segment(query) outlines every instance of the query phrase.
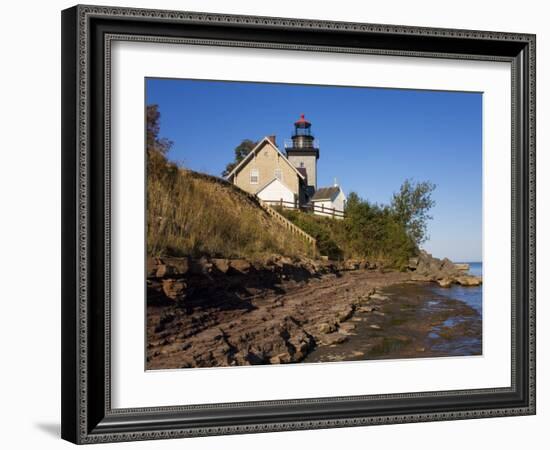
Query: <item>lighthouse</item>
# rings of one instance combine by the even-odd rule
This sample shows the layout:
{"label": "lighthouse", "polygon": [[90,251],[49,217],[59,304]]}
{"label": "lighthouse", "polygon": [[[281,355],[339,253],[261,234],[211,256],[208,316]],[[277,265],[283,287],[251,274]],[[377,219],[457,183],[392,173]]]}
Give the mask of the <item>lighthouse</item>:
{"label": "lighthouse", "polygon": [[305,176],[307,185],[306,192],[307,199],[311,198],[317,189],[317,161],[319,157],[319,150],[318,145],[311,131],[311,123],[306,119],[303,113],[300,117],[294,124],[294,131],[291,140],[285,141],[285,147],[286,155],[291,164],[301,173]]}

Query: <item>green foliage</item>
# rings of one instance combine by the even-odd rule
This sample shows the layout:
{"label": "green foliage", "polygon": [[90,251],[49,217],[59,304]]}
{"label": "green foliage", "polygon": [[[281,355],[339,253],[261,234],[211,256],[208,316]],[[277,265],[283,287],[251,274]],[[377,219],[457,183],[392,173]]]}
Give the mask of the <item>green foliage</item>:
{"label": "green foliage", "polygon": [[338,229],[341,224],[336,220],[305,213],[295,210],[283,210],[275,208],[288,219],[304,231],[317,240],[317,250],[323,255],[325,255],[334,260],[341,260],[344,256],[343,249],[338,245],[337,240],[340,233]]}
{"label": "green foliage", "polygon": [[298,211],[287,210],[282,213],[295,224],[317,239],[318,248],[321,254],[333,259],[366,259],[386,267],[401,269],[405,267],[409,258],[416,253],[416,246],[407,233],[404,227],[396,218],[389,207],[376,205],[360,198],[357,194],[352,192],[348,197],[346,205],[346,217],[342,220],[318,216]]}
{"label": "green foliage", "polygon": [[432,183],[427,181],[418,183],[408,179],[403,182],[398,193],[394,193],[391,203],[391,210],[396,218],[405,228],[408,234],[415,244],[419,245],[426,241],[428,237],[427,232],[427,222],[433,218],[427,213],[436,203],[431,197],[436,186]]}
{"label": "green foliage", "polygon": [[416,247],[403,226],[395,217],[388,206],[373,204],[361,198],[355,193],[351,193],[346,206],[346,217],[344,221],[347,251],[356,257],[365,257],[395,268],[402,268],[407,264],[409,257],[415,253]]}
{"label": "green foliage", "polygon": [[155,103],[151,105],[147,105],[146,116],[147,119],[146,124],[146,129],[147,151],[156,151],[164,156],[168,153],[173,144],[173,142],[167,139],[159,137],[160,127],[160,113],[158,107]]}
{"label": "green foliage", "polygon": [[228,163],[222,174],[223,177],[227,177],[231,172],[250,152],[257,144],[248,139],[244,139],[234,150],[234,161]]}
{"label": "green foliage", "polygon": [[160,127],[160,113],[157,104],[147,105],[146,112],[146,140],[147,162],[147,173],[152,175],[157,178],[165,176],[172,176],[177,169],[174,165],[167,165],[166,156],[171,148],[173,143],[167,139],[159,137]]}

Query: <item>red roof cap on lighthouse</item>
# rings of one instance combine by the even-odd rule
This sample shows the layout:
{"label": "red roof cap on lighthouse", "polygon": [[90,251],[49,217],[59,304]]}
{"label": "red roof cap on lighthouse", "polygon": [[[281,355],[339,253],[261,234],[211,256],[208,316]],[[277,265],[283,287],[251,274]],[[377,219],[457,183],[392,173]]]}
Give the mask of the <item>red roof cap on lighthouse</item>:
{"label": "red roof cap on lighthouse", "polygon": [[295,123],[296,126],[305,127],[310,126],[311,124],[310,122],[305,119],[305,114],[301,113],[300,117]]}

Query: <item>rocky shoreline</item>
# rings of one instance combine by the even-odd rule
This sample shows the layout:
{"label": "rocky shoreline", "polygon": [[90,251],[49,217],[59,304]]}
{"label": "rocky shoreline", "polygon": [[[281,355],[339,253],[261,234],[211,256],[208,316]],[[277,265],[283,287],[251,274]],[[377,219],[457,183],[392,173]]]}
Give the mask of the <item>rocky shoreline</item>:
{"label": "rocky shoreline", "polygon": [[479,284],[482,280],[471,276],[448,260],[439,260],[422,251],[417,258],[412,258],[406,272],[386,271],[374,264],[364,261],[336,262],[276,257],[255,261],[219,258],[149,258],[147,268],[147,368],[152,369],[288,363],[301,361],[316,348],[341,344],[352,334],[355,326],[351,319],[358,313],[376,313],[388,299],[380,290],[385,287],[403,283],[436,282],[441,286],[449,286],[455,283],[470,286]]}

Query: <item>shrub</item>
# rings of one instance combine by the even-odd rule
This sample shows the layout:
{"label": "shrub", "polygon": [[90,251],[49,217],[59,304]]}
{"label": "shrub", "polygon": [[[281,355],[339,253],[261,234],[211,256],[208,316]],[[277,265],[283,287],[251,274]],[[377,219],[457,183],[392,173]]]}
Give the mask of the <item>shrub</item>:
{"label": "shrub", "polygon": [[296,225],[317,239],[318,248],[321,254],[333,259],[366,259],[384,266],[399,269],[404,269],[410,256],[416,254],[416,246],[408,234],[406,228],[394,215],[389,207],[372,204],[353,193],[348,198],[345,219],[341,220],[319,216],[304,212],[292,210],[286,210],[282,213]]}

